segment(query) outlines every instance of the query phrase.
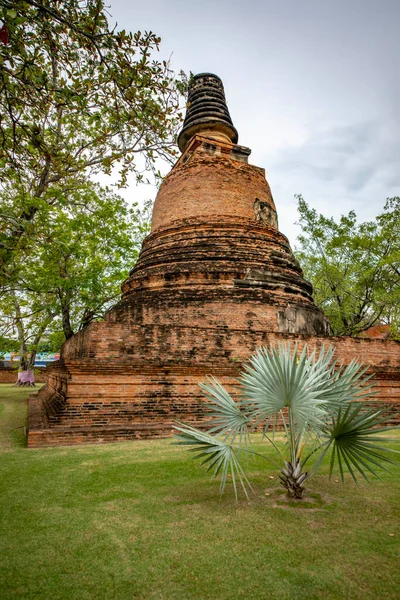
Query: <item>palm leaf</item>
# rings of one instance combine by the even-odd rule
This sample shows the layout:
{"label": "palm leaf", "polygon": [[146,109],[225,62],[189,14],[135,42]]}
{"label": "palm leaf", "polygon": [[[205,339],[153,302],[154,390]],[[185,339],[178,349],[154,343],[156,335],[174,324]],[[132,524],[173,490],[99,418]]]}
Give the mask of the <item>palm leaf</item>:
{"label": "palm leaf", "polygon": [[315,351],[309,358],[305,347],[299,356],[296,345],[292,353],[290,344],[278,344],[278,349],[273,347],[260,349],[254,354],[241,377],[240,381],[244,398],[243,405],[247,405],[250,419],[254,419],[258,422],[276,417],[285,407],[289,408],[295,425],[299,431],[304,430],[307,425],[314,429],[322,428],[325,416],[323,406],[327,402],[321,395],[330,372],[329,364],[333,354],[333,349],[328,349],[326,354],[323,347],[318,358],[315,358]]}
{"label": "palm leaf", "polygon": [[342,482],[344,478],[344,464],[346,465],[354,481],[357,483],[356,470],[368,481],[367,472],[371,473],[379,478],[378,473],[374,470],[373,466],[389,471],[382,463],[394,463],[391,459],[385,456],[384,452],[398,452],[389,448],[378,445],[387,439],[375,436],[385,430],[394,429],[390,427],[375,429],[387,420],[384,416],[385,409],[377,410],[363,410],[362,404],[349,404],[345,410],[338,409],[337,415],[333,415],[331,423],[327,426],[325,431],[329,443],[332,447],[329,476],[331,477],[336,460],[338,464]]}
{"label": "palm leaf", "polygon": [[239,404],[235,402],[228,392],[215,377],[209,377],[207,382],[200,383],[199,386],[209,401],[208,407],[210,416],[212,417],[211,423],[212,427],[208,431],[209,434],[216,433],[226,436],[225,441],[231,438],[229,442],[233,443],[239,435],[239,445],[250,443],[249,432],[249,419],[240,409]]}
{"label": "palm leaf", "polygon": [[358,361],[354,360],[348,365],[335,370],[336,364],[334,363],[326,379],[321,386],[320,394],[320,398],[325,400],[325,408],[331,412],[335,412],[337,414],[340,409],[355,401],[361,401],[370,399],[374,395],[374,391],[369,382],[373,374],[365,375],[368,367],[363,367]]}
{"label": "palm leaf", "polygon": [[173,443],[177,445],[185,445],[194,446],[189,450],[193,452],[198,452],[193,458],[203,458],[202,464],[209,463],[207,471],[213,470],[213,477],[221,473],[220,493],[223,494],[229,475],[231,476],[236,500],[238,499],[238,493],[237,484],[239,482],[248,500],[247,487],[252,489],[250,484],[239,461],[237,449],[225,441],[187,425],[183,425],[174,427],[178,432]]}

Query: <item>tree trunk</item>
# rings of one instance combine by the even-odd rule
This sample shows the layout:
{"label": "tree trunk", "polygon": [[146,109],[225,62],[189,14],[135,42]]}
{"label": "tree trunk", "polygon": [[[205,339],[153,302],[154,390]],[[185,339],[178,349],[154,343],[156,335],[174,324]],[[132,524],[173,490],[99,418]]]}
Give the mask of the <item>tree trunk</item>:
{"label": "tree trunk", "polygon": [[65,305],[62,305],[62,322],[63,330],[66,340],[70,339],[74,334],[74,333],[71,326],[70,320],[69,307]]}
{"label": "tree trunk", "polygon": [[14,304],[16,313],[15,322],[17,328],[20,345],[20,361],[17,381],[15,385],[20,386],[35,386],[34,377],[34,365],[36,357],[38,345],[50,322],[54,319],[56,312],[51,312],[48,307],[46,315],[38,328],[32,344],[30,353],[28,355],[28,349],[26,341],[27,338],[23,320],[23,316],[21,312],[21,308],[16,295],[14,293]]}
{"label": "tree trunk", "polygon": [[62,289],[58,287],[58,295],[60,300],[62,317],[62,324],[63,330],[66,340],[70,339],[74,334],[74,332],[71,326],[70,317],[70,295],[68,292],[64,293]]}
{"label": "tree trunk", "polygon": [[291,462],[286,462],[286,468],[282,469],[279,477],[283,486],[286,490],[289,497],[295,499],[302,499],[305,491],[303,484],[307,478],[308,474],[306,472],[302,473],[301,470],[301,464],[300,462],[292,464]]}
{"label": "tree trunk", "polygon": [[18,339],[20,344],[19,361],[19,369],[17,381],[15,385],[20,386],[34,386],[34,371],[29,369],[29,362],[23,321],[22,319],[21,308],[15,293],[14,295],[14,303],[16,314],[15,322],[18,334]]}

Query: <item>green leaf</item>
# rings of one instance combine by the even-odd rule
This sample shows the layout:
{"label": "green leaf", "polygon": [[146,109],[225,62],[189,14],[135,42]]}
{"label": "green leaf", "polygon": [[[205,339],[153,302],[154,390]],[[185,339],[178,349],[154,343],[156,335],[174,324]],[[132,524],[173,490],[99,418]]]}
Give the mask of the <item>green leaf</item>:
{"label": "green leaf", "polygon": [[203,458],[202,464],[209,463],[207,471],[213,469],[213,477],[221,473],[220,495],[224,493],[229,474],[231,477],[236,499],[238,499],[237,481],[239,482],[244,492],[247,499],[249,499],[247,489],[252,488],[239,461],[237,449],[225,441],[187,425],[182,425],[173,427],[179,432],[174,438],[178,441],[172,442],[177,445],[186,445],[193,446],[190,451],[201,451],[193,458]]}
{"label": "green leaf", "polygon": [[[340,409],[326,428],[326,432],[329,443],[332,447],[332,451],[329,476],[331,477],[334,468],[336,456],[342,481],[344,480],[343,462],[345,463],[354,481],[357,483],[356,470],[367,480],[367,471],[379,478],[379,476],[373,468],[373,465],[384,470],[389,471],[382,463],[394,463],[384,453],[397,451],[378,445],[383,439],[370,437],[383,430],[377,428],[387,419],[383,416],[386,410],[364,410],[363,404],[347,405],[345,410]],[[384,428],[388,430],[393,428]]]}
{"label": "green leaf", "polygon": [[208,433],[218,433],[221,435],[225,435],[227,439],[231,438],[229,442],[233,443],[239,435],[239,445],[249,443],[249,421],[246,415],[240,409],[239,404],[235,402],[227,391],[215,377],[209,377],[208,382],[198,384],[209,401],[208,407],[212,421],[212,427]]}
{"label": "green leaf", "polygon": [[250,419],[254,419],[258,422],[263,421],[272,417],[276,418],[283,409],[288,409],[295,427],[300,434],[307,426],[319,430],[324,424],[324,414],[323,405],[327,402],[322,396],[328,380],[330,371],[329,364],[333,354],[332,348],[325,353],[323,348],[317,360],[314,353],[308,358],[306,346],[299,356],[296,345],[292,351],[290,343],[285,344],[281,343],[277,349],[273,347],[259,349],[251,359],[240,379],[244,397],[243,404],[248,407]]}
{"label": "green leaf", "polygon": [[357,218],[353,210],[337,220],[318,214],[315,209],[310,208],[301,196],[297,196],[302,234],[299,238],[300,246],[296,251],[296,255],[299,260],[307,278],[311,281],[314,289],[314,300],[322,309],[329,320],[335,335],[358,335],[372,326],[380,326],[382,335],[390,335],[395,338],[400,337],[399,325],[400,321],[400,263],[399,258],[400,238],[398,234],[400,226],[400,196],[388,199],[383,212],[372,222],[357,223]]}

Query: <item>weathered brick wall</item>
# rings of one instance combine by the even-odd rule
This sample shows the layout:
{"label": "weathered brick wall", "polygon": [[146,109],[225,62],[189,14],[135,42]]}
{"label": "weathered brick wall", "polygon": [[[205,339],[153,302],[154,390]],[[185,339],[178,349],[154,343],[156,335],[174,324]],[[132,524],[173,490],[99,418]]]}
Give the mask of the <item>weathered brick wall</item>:
{"label": "weathered brick wall", "polygon": [[214,221],[206,223],[192,219],[177,227],[173,227],[151,235],[145,240],[138,262],[127,281],[122,285],[125,296],[144,288],[149,290],[162,287],[172,288],[202,285],[225,287],[234,280],[253,278],[263,272],[268,273],[268,278],[258,279],[264,287],[273,290],[301,295],[310,302],[311,286],[304,281],[301,269],[291,252],[290,245],[284,236],[271,228],[257,222],[253,219]]}
{"label": "weathered brick wall", "polygon": [[[388,341],[367,339],[307,337],[260,332],[230,331],[215,331],[186,328],[181,331],[179,341],[175,327],[157,327],[145,337],[146,343],[140,347],[141,357],[137,358],[140,349],[136,345],[136,357],[128,361],[126,353],[127,336],[121,338],[121,324],[99,323],[96,327],[96,357],[66,360],[65,365],[55,365],[49,377],[49,385],[39,393],[43,413],[41,425],[31,428],[28,445],[33,446],[60,443],[66,444],[140,438],[170,435],[176,418],[200,426],[204,417],[201,392],[197,384],[208,375],[215,375],[232,390],[243,363],[259,345],[286,341],[297,342],[301,348],[306,342],[311,349],[334,343],[339,362],[347,364],[354,358],[369,364],[377,388],[378,400],[398,410],[400,402],[400,343]],[[110,344],[114,352],[121,342],[120,355],[109,361]],[[32,404],[31,410],[39,404],[37,398]],[[73,339],[75,345],[79,346],[79,340]]]}
{"label": "weathered brick wall", "polygon": [[16,383],[18,375],[17,370],[13,368],[1,367],[0,368],[0,383]]}
{"label": "weathered brick wall", "polygon": [[[320,337],[278,333],[250,327],[247,319],[243,318],[239,309],[237,316],[232,308],[230,324],[229,329],[227,323],[229,312],[225,315],[226,321],[222,327],[208,325],[206,318],[202,327],[202,313],[200,309],[197,318],[192,306],[192,325],[179,325],[179,321],[169,324],[133,325],[128,314],[119,304],[120,313],[112,320],[95,323],[69,340],[63,351],[63,358],[66,363],[76,366],[88,364],[93,361],[103,370],[104,365],[111,364],[114,369],[135,365],[141,366],[150,364],[154,366],[175,364],[196,365],[230,364],[246,360],[259,346],[286,340],[298,343],[301,348],[304,343],[315,346],[335,344],[338,359],[346,364],[355,358],[371,366],[373,370],[389,368],[400,368],[400,343],[388,340],[344,337]],[[216,317],[219,308],[216,302],[212,315]]]}
{"label": "weathered brick wall", "polygon": [[[177,164],[165,179],[159,190],[153,211],[152,232],[168,227],[175,222],[193,218],[206,222],[216,217],[221,220],[227,217],[242,217],[254,219],[253,205],[256,198],[269,204],[275,213],[275,207],[269,186],[265,178],[265,170],[233,159],[228,153],[233,148],[222,143],[210,143],[206,149],[202,138],[196,136],[191,147],[187,148]],[[203,144],[195,145],[201,140]]]}

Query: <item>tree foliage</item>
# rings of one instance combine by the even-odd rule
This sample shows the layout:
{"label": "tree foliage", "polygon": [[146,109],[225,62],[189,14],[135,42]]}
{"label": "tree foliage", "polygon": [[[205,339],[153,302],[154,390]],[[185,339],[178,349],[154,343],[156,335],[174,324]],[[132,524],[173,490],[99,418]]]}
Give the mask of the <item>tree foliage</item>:
{"label": "tree foliage", "polygon": [[38,226],[40,235],[24,268],[30,281],[30,288],[42,294],[45,289],[47,294],[54,295],[62,321],[63,332],[67,339],[94,320],[102,317],[104,313],[120,297],[120,286],[137,260],[142,241],[149,231],[150,225],[149,203],[141,211],[135,206],[129,207],[121,197],[109,190],[88,183],[85,188],[75,191],[75,201],[70,200],[73,204],[73,210],[61,209],[43,214]]}
{"label": "tree foliage", "polygon": [[0,264],[3,281],[13,275],[15,267],[15,254],[26,243],[25,239],[34,235],[37,215],[70,197],[71,190],[79,189],[94,172],[111,173],[114,167],[118,168],[120,184],[124,185],[129,172],[135,173],[138,180],[143,178],[137,155],[144,157],[148,168],[154,167],[157,157],[170,159],[175,155],[174,136],[181,117],[178,111],[179,94],[183,87],[174,77],[166,61],[159,62],[153,57],[161,41],[152,31],[131,33],[111,28],[104,3],[100,0],[1,0],[0,15],[7,33],[0,43],[0,186],[7,199],[1,210]]}
{"label": "tree foliage", "polygon": [[[386,420],[382,410],[372,410],[364,407],[363,401],[373,398],[373,392],[369,386],[365,371],[355,360],[346,366],[340,366],[333,359],[334,347],[311,352],[305,346],[301,352],[287,344],[279,344],[277,348],[261,348],[252,357],[238,381],[240,391],[236,402],[216,378],[200,385],[208,400],[211,419],[209,431],[205,432],[184,424],[174,427],[177,431],[177,444],[190,447],[215,475],[221,474],[221,495],[230,476],[237,499],[240,484],[247,498],[250,484],[245,473],[248,455],[257,454],[278,467],[281,483],[291,498],[302,499],[305,489],[304,485],[318,470],[325,456],[331,451],[330,476],[337,465],[343,481],[346,469],[356,482],[359,475],[367,479],[370,472],[378,477],[377,468],[387,469],[386,464],[391,462],[381,444],[385,439],[380,436],[382,429],[376,428]],[[275,450],[274,458],[252,450],[249,432],[262,431],[264,440],[270,443]],[[283,425],[286,442],[283,452],[275,442],[274,433],[279,420]]]}
{"label": "tree foliage", "polygon": [[2,335],[16,334],[20,345],[20,369],[29,371],[34,363],[35,355],[43,335],[52,333],[54,337],[61,329],[64,341],[94,320],[101,318],[109,307],[115,303],[120,294],[120,286],[137,259],[142,242],[150,227],[150,204],[140,210],[135,206],[129,207],[121,197],[106,188],[87,182],[86,186],[74,190],[66,205],[59,204],[45,211],[41,211],[36,220],[36,237],[26,239],[23,255],[15,275],[3,289],[0,296],[1,326]]}
{"label": "tree foliage", "polygon": [[307,278],[314,286],[314,299],[329,319],[334,333],[338,335],[356,335],[378,323],[390,324],[392,337],[399,337],[400,333],[400,197],[395,197],[387,200],[382,213],[372,222],[358,223],[355,212],[351,211],[336,221],[332,218],[325,217],[310,207],[301,196],[297,196],[302,233],[299,237],[300,246],[295,251]]}
{"label": "tree foliage", "polygon": [[[14,289],[9,289],[7,292],[3,291],[0,297],[0,325],[1,335],[15,340],[13,344],[8,343],[4,351],[16,350],[15,343],[19,344],[17,350],[19,354],[19,371],[31,373],[33,369],[38,348],[42,337],[55,318],[57,313],[55,298],[50,295],[31,293],[26,290],[22,293]],[[34,381],[33,377],[27,381]]]}

